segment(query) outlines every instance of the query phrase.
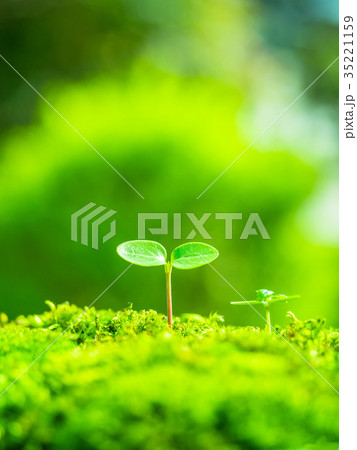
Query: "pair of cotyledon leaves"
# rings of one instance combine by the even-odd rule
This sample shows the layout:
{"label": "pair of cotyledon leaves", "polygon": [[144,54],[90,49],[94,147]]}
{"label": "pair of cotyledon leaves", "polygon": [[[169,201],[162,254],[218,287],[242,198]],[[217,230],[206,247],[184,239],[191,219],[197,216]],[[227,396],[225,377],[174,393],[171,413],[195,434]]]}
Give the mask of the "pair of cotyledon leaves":
{"label": "pair of cotyledon leaves", "polygon": [[168,261],[166,249],[162,245],[157,242],[148,240],[135,240],[122,243],[117,248],[117,252],[122,258],[131,263],[141,266],[156,266],[169,264],[179,269],[190,269],[202,266],[211,262],[219,256],[218,251],[210,245],[198,242],[190,242],[176,247],[171,254],[170,260]]}

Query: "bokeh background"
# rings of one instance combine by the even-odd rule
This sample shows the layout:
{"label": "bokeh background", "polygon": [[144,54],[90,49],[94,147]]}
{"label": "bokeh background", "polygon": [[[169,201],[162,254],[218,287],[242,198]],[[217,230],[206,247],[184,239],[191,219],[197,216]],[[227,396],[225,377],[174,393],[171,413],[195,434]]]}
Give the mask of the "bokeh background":
{"label": "bokeh background", "polygon": [[[338,2],[290,0],[129,0],[55,0],[3,0],[0,5],[0,53],[45,96],[48,101],[146,198],[142,199],[7,65],[0,60],[1,101],[0,106],[0,224],[1,232],[0,309],[12,316],[43,311],[46,298],[56,302],[69,301],[83,306],[92,302],[128,265],[115,254],[118,243],[137,238],[137,212],[169,212],[169,236],[155,237],[170,250],[186,240],[173,240],[172,213],[241,212],[244,220],[234,223],[234,239],[224,240],[223,222],[210,218],[205,225],[213,239],[207,242],[218,248],[221,256],[213,265],[246,299],[254,298],[256,289],[267,288],[279,293],[302,295],[291,305],[276,305],[272,322],[283,324],[289,308],[300,318],[326,317],[330,325],[338,325],[338,264],[337,235],[338,132],[337,128],[338,68],[336,64],[198,201],[197,197],[305,87],[309,85],[338,55]],[[248,307],[234,307],[228,303],[240,298],[209,266],[189,271],[173,272],[174,313],[195,312],[205,315],[218,310],[228,323],[262,325],[261,319]],[[97,303],[97,307],[121,309],[132,303],[135,309],[152,308],[166,312],[163,268],[132,267]],[[95,250],[70,240],[70,215],[91,201],[117,211],[117,236]],[[243,241],[239,238],[250,212],[258,212],[271,237],[270,241],[254,235]],[[188,220],[182,219],[184,237],[191,230]],[[109,223],[101,229],[104,234],[109,231]]]}

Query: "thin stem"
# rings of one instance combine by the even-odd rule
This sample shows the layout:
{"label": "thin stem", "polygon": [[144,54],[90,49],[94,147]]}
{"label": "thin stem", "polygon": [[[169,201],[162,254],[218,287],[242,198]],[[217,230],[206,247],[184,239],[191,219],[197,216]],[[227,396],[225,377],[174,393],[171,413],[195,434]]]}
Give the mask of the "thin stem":
{"label": "thin stem", "polygon": [[172,328],[172,303],[171,282],[171,277],[172,267],[170,263],[167,263],[165,266],[166,281],[167,301],[167,310],[168,322],[168,326]]}
{"label": "thin stem", "polygon": [[271,322],[270,311],[269,306],[265,306],[266,317],[266,321],[267,323],[266,328],[269,333],[271,333]]}

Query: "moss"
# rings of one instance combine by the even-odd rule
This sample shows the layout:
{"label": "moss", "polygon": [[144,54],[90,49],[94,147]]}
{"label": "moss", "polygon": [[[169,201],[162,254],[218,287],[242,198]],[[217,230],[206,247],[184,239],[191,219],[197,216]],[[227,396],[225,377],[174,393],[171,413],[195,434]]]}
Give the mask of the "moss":
{"label": "moss", "polygon": [[[225,326],[221,316],[213,314],[208,318],[187,314],[174,320],[173,329],[168,329],[166,318],[152,310],[137,312],[130,308],[117,312],[92,308],[83,313],[82,309],[66,303],[56,306],[47,301],[50,311],[36,316],[20,317],[9,323],[3,318],[0,329],[0,386],[1,392],[69,326],[68,330],[0,399],[0,448],[55,449],[245,449],[337,449],[338,433],[338,395],[280,336],[270,335],[256,328]],[[291,314],[291,325],[278,331],[335,387],[338,382],[338,331],[327,328],[322,320],[299,321]],[[80,318],[70,325],[81,314]]]}

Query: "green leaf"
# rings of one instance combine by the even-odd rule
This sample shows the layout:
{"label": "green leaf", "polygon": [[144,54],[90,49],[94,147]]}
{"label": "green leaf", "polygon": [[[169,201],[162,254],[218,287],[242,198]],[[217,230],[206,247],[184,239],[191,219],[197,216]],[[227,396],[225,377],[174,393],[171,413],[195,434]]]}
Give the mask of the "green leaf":
{"label": "green leaf", "polygon": [[141,266],[155,266],[164,265],[166,262],[167,253],[165,248],[160,244],[154,241],[144,240],[135,240],[122,243],[117,248],[117,252],[122,258],[131,263]]}
{"label": "green leaf", "polygon": [[272,296],[270,300],[269,299],[269,303],[286,302],[290,300],[299,298],[301,297],[297,295],[295,296],[288,296],[280,294],[278,294],[273,296]]}
{"label": "green leaf", "polygon": [[268,307],[271,303],[286,302],[293,299],[300,298],[298,295],[294,296],[288,296],[281,294],[274,294],[274,292],[266,289],[261,289],[256,291],[257,293],[257,300],[251,300],[234,302],[230,302],[231,304],[240,305],[250,304],[252,305],[261,304]]}
{"label": "green leaf", "polygon": [[257,300],[261,301],[266,301],[270,296],[274,294],[274,292],[266,289],[261,289],[256,291],[257,293]]}
{"label": "green leaf", "polygon": [[181,269],[190,269],[202,266],[211,262],[219,256],[219,252],[213,247],[207,244],[202,243],[198,242],[191,242],[182,245],[175,248],[171,255],[171,262],[172,266]]}

